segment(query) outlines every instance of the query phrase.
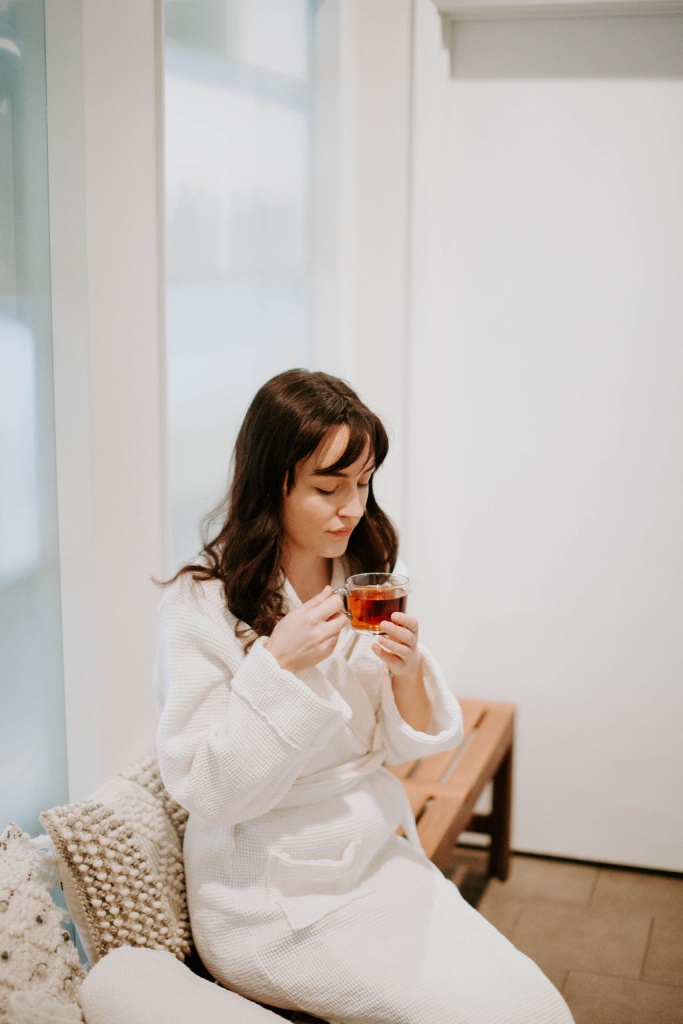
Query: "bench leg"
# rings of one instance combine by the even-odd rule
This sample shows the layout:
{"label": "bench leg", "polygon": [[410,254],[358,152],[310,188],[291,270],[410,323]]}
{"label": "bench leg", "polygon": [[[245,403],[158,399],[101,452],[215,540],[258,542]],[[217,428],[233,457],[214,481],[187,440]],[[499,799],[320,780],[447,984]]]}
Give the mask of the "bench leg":
{"label": "bench leg", "polygon": [[512,792],[513,749],[512,744],[499,767],[493,780],[492,807],[490,818],[491,839],[489,869],[490,874],[505,881],[509,875]]}

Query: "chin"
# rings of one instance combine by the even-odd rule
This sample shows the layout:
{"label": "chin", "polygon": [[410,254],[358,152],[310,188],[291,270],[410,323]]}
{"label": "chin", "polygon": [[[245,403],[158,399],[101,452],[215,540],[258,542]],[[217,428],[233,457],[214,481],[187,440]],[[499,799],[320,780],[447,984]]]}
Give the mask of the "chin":
{"label": "chin", "polygon": [[339,557],[345,553],[349,542],[350,537],[344,537],[342,538],[332,539],[330,543],[326,546],[327,549],[325,557]]}

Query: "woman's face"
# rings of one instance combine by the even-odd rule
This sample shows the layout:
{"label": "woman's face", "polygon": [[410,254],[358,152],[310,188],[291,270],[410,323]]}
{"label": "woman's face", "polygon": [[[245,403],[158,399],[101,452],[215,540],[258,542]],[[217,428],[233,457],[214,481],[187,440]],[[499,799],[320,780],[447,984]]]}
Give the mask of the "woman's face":
{"label": "woman's face", "polygon": [[333,465],[346,449],[349,433],[345,424],[331,429],[313,454],[296,465],[295,482],[289,494],[285,493],[283,507],[283,518],[285,549],[285,565],[289,565],[293,559],[315,556],[325,559],[340,557],[346,550],[351,533],[362,517],[367,502],[370,480],[375,467],[374,456],[369,443],[357,461],[345,469],[330,473],[325,468]]}

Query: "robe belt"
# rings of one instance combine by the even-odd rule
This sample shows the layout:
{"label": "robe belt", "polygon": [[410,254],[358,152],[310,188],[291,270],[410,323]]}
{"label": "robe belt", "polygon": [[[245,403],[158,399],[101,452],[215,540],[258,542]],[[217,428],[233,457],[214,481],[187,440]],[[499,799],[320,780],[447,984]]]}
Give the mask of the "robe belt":
{"label": "robe belt", "polygon": [[380,752],[372,752],[351,762],[296,780],[276,806],[277,809],[308,805],[317,803],[347,791],[355,786],[360,780],[378,770],[382,765],[383,757]]}
{"label": "robe belt", "polygon": [[[273,809],[283,809],[314,804],[343,793],[357,785],[359,781],[380,769],[384,760],[382,752],[376,751],[368,754],[352,762],[297,780]],[[405,809],[401,824],[406,837],[418,849],[422,849],[411,807],[405,795],[402,784],[394,775],[387,774],[400,788],[405,798]]]}

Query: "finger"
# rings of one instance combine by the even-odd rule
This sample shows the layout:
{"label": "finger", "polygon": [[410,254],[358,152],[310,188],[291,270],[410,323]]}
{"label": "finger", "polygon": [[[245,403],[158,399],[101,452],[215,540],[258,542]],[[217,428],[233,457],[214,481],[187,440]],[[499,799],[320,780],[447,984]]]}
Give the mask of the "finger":
{"label": "finger", "polygon": [[316,614],[321,618],[326,619],[343,612],[344,606],[343,600],[341,596],[332,592],[319,604],[316,610]]}
{"label": "finger", "polygon": [[344,627],[348,621],[346,615],[340,612],[322,620],[319,626],[319,635],[323,640],[330,637],[336,636]]}
{"label": "finger", "polygon": [[394,612],[391,616],[392,621],[416,634],[417,634],[419,626],[418,619],[415,617],[402,612]]}
{"label": "finger", "polygon": [[325,657],[329,656],[335,649],[340,635],[337,633],[320,642],[321,651],[323,652]]}
{"label": "finger", "polygon": [[343,609],[343,600],[337,593],[336,595],[328,584],[323,590],[300,607],[310,609],[312,613],[311,618],[312,622],[322,621],[332,616]]}
{"label": "finger", "polygon": [[371,646],[371,650],[390,668],[403,663],[403,659],[389,650],[384,646],[377,642],[374,642]]}
{"label": "finger", "polygon": [[417,642],[417,634],[408,629],[387,620],[380,622],[380,627],[383,633],[400,643],[404,644],[412,649],[414,648]]}
{"label": "finger", "polygon": [[394,641],[388,636],[383,636],[375,643],[385,652],[404,661],[411,653],[413,649],[402,643]]}

